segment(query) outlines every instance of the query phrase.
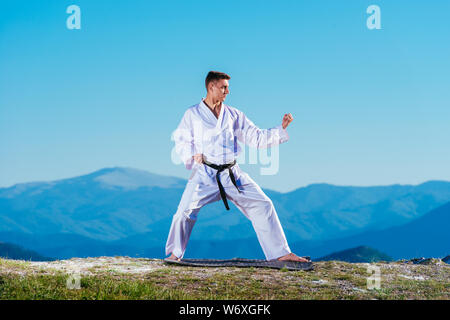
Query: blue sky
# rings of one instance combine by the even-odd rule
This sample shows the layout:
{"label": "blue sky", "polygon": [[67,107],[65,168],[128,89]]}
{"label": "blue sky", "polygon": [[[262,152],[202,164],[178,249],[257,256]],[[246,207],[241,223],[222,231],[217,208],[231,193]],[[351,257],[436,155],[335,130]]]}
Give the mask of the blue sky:
{"label": "blue sky", "polygon": [[[315,183],[358,186],[421,183],[428,180],[450,180],[450,22],[450,2],[438,1],[225,1],[41,1],[1,0],[0,5],[0,188],[22,182],[52,180],[81,175],[106,167],[125,166],[187,178],[191,172],[170,162],[173,142],[169,139],[186,108],[197,103],[205,96],[204,78],[209,69],[230,73],[230,95],[225,102],[243,111],[260,128],[269,128],[280,124],[284,113],[292,113],[294,120],[288,129],[291,140],[280,146],[280,166],[277,175],[260,175],[260,165],[241,165],[262,187],[285,191]],[[66,7],[76,3],[81,9],[81,30],[66,29]],[[366,8],[373,3],[381,8],[381,30],[368,30]]]}

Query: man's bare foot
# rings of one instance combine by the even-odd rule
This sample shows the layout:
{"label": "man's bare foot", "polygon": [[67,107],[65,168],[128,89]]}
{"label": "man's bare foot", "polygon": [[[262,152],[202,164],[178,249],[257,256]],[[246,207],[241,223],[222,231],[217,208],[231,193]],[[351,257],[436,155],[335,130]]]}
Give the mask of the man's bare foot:
{"label": "man's bare foot", "polygon": [[292,253],[290,253],[288,254],[278,258],[277,260],[280,261],[287,261],[304,262],[309,262],[311,261],[302,257],[298,257],[298,256]]}
{"label": "man's bare foot", "polygon": [[181,259],[177,257],[172,253],[171,254],[169,257],[165,258],[169,260],[180,261]]}

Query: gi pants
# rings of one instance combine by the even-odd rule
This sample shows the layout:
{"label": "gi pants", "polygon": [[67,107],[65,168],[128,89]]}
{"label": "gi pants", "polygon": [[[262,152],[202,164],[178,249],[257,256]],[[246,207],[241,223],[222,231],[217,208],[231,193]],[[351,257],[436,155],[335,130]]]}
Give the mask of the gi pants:
{"label": "gi pants", "polygon": [[[225,190],[227,197],[251,222],[263,251],[267,260],[273,260],[291,252],[275,209],[273,203],[257,184],[235,164],[232,169],[239,187],[240,193],[231,182],[227,170],[220,173],[220,178]],[[193,228],[197,219],[198,213],[202,207],[210,203],[221,200],[219,189],[215,177],[216,170],[207,167],[203,164],[197,164],[186,186],[176,212],[173,217],[166,245],[166,255],[172,253],[179,258],[183,257]]]}

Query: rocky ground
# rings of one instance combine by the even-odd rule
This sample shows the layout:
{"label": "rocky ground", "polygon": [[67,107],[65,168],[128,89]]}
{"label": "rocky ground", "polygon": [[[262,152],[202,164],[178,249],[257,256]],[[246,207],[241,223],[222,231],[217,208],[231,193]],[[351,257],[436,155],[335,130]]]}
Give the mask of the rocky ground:
{"label": "rocky ground", "polygon": [[294,271],[260,268],[241,268],[187,267],[167,264],[158,259],[152,259],[121,257],[97,257],[95,258],[77,258],[47,262],[36,262],[16,260],[0,259],[0,299],[446,299],[450,299],[450,265],[439,259],[428,259],[383,263],[349,263],[337,261],[314,262],[314,271]]}

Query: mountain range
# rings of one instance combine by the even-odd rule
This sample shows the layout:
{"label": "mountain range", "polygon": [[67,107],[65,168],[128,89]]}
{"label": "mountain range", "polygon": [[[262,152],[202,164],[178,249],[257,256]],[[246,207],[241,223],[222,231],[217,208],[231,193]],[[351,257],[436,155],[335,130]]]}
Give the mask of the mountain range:
{"label": "mountain range", "polygon": [[372,247],[382,251],[396,259],[419,257],[444,257],[450,253],[450,202],[449,202],[406,224],[389,228],[383,230],[363,232],[359,234],[348,237],[324,241],[310,242],[301,242],[295,243],[292,247],[297,250],[308,251],[312,251],[316,255],[324,254],[360,245],[364,245]]}
{"label": "mountain range", "polygon": [[[187,181],[179,178],[163,176],[128,167],[103,168],[87,175],[47,182],[22,183],[6,188],[0,188],[0,241],[7,241],[36,251],[45,256],[61,258],[76,256],[120,255],[158,257],[164,256],[164,247],[172,217],[175,212]],[[396,185],[370,187],[338,186],[323,183],[310,185],[285,193],[264,189],[275,205],[291,249],[300,250],[303,255],[322,256],[331,252],[367,244],[386,253],[395,258],[429,252],[439,253],[448,251],[448,232],[439,237],[442,227],[448,225],[450,194],[450,181],[429,181],[418,185]],[[262,253],[251,224],[233,204],[227,212],[220,201],[202,207],[185,256],[220,257],[261,257]],[[410,224],[425,218],[427,228],[422,235],[428,244],[419,250],[401,245],[386,250],[383,241],[370,239],[374,237],[382,237],[398,243],[412,234],[417,238],[417,226]]]}

